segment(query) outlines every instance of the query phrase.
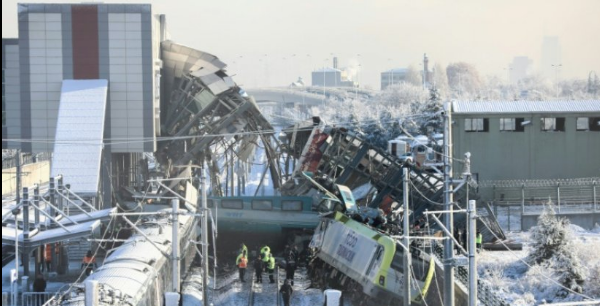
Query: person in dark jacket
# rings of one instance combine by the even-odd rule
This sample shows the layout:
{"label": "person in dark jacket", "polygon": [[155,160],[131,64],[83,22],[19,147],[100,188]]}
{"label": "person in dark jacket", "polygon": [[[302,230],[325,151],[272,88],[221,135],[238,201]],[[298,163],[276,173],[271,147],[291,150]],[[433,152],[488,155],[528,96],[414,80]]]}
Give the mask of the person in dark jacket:
{"label": "person in dark jacket", "polygon": [[[43,293],[46,291],[47,283],[42,274],[38,274],[33,284],[33,291],[36,293]],[[44,298],[40,295],[41,296],[37,296],[37,305],[43,305],[45,301],[44,302]]]}
{"label": "person in dark jacket", "polygon": [[280,289],[280,293],[281,293],[284,304],[284,306],[290,306],[290,303],[291,297],[293,293],[293,289],[291,285],[290,284],[289,280],[285,280],[285,281],[281,288]]}
{"label": "person in dark jacket", "polygon": [[292,286],[294,285],[294,281],[295,273],[297,266],[296,260],[295,259],[292,253],[291,252],[286,261],[286,268],[285,266],[286,272],[286,280],[292,281],[291,282]]}
{"label": "person in dark jacket", "polygon": [[262,275],[264,267],[263,261],[261,256],[259,255],[257,259],[254,262],[254,266],[256,277],[256,283],[262,283]]}

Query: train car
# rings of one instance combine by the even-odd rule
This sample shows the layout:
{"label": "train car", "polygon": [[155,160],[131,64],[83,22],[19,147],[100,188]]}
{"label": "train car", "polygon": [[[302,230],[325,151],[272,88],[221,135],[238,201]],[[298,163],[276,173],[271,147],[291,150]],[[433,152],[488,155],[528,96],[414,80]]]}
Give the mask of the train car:
{"label": "train car", "polygon": [[[331,218],[323,218],[316,230],[310,245],[316,255],[311,264],[311,276],[313,280],[313,284],[341,289],[362,305],[401,305],[403,296],[404,273],[403,264],[404,249],[401,244],[390,237],[379,232],[338,212]],[[427,296],[435,270],[435,262],[429,255],[423,252],[413,252],[412,257],[412,269],[417,286],[412,286],[413,303],[419,303]]]}
{"label": "train car", "polygon": [[[145,234],[136,233],[110,255],[106,259],[101,267],[85,280],[98,281],[100,290],[98,306],[119,305],[142,306],[164,306],[164,293],[169,292],[172,285],[172,261],[163,254],[171,254],[172,243],[172,231],[171,210],[167,209],[164,214],[154,217],[146,217],[138,222],[138,227]],[[197,224],[193,216],[179,215],[179,236],[181,277],[184,277],[195,256],[195,247],[191,242],[197,240]],[[85,306],[85,292],[83,284],[75,284],[71,290],[54,301],[51,305],[70,306]]]}
{"label": "train car", "polygon": [[260,196],[256,197],[244,196],[237,197],[209,197],[208,205],[216,219],[220,241],[226,241],[226,245],[220,242],[219,249],[223,251],[235,251],[241,242],[254,246],[262,244],[268,244],[272,246],[281,245],[295,241],[299,237],[308,232],[308,241],[312,236],[313,231],[319,223],[320,216],[313,206],[313,198],[298,196]]}

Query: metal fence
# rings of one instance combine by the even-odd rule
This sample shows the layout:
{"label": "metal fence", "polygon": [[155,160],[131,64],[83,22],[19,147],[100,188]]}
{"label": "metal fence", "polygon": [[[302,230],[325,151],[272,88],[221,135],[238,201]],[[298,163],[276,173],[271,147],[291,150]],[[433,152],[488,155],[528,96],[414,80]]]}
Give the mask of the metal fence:
{"label": "metal fence", "polygon": [[46,292],[42,293],[34,293],[28,292],[22,294],[22,306],[42,306],[46,304],[54,295],[54,293],[50,293]]}
{"label": "metal fence", "polygon": [[[52,154],[50,153],[38,153],[40,154],[33,155],[27,154],[23,154],[21,160],[21,164],[22,166],[39,162],[42,162],[51,160]],[[16,162],[15,158],[8,158],[2,160],[2,169],[5,169],[16,168]]]}
{"label": "metal fence", "polygon": [[10,294],[5,292],[3,292],[2,295],[2,306],[9,306],[9,298]]}
{"label": "metal fence", "polygon": [[[478,300],[487,306],[510,306],[510,304],[506,301],[496,295],[488,284],[478,279],[477,287],[478,293]],[[460,265],[455,271],[456,280],[463,284],[468,289],[469,279],[468,270]],[[433,242],[434,251],[434,255],[443,262],[443,247],[438,244],[438,243]]]}

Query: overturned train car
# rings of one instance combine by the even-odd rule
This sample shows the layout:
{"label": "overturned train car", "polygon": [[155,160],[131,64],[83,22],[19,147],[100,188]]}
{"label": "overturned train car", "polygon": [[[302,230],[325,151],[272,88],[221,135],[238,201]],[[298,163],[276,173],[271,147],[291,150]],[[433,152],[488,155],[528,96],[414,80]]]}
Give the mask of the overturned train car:
{"label": "overturned train car", "polygon": [[[405,253],[403,246],[389,236],[376,231],[339,213],[335,213],[332,218],[323,218],[317,229],[311,242],[311,246],[315,255],[310,267],[313,285],[342,289],[361,305],[402,305],[404,280],[403,257]],[[412,252],[412,304],[417,305],[424,301],[437,287],[431,286],[435,271],[435,262],[433,258],[424,252]]]}

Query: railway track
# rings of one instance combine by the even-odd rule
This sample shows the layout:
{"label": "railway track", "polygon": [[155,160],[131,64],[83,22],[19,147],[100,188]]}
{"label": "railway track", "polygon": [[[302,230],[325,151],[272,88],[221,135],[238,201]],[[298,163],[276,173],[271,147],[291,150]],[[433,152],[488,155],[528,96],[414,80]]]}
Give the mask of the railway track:
{"label": "railway track", "polygon": [[15,259],[14,248],[15,247],[2,245],[2,265],[3,269],[4,267]]}

